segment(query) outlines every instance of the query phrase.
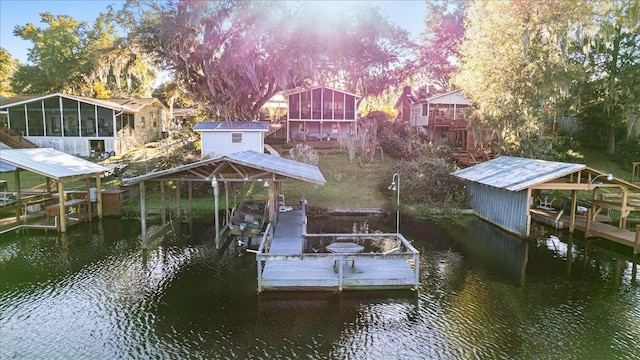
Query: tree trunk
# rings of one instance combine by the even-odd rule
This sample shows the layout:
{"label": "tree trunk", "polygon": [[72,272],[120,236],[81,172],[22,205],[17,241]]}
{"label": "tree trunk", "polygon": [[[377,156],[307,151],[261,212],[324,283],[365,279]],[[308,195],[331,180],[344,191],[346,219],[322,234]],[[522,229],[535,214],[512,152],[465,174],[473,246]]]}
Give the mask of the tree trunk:
{"label": "tree trunk", "polygon": [[615,137],[615,127],[612,125],[609,130],[608,139],[608,141],[606,153],[610,155],[615,155],[616,146]]}

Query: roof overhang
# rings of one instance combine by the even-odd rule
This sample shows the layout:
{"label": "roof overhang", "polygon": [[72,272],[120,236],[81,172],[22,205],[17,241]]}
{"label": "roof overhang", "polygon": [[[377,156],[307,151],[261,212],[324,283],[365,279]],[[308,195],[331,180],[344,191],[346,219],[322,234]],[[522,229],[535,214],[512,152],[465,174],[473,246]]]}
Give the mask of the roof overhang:
{"label": "roof overhang", "polygon": [[193,163],[170,169],[154,172],[133,178],[123,180],[123,185],[127,186],[146,181],[194,181],[209,182],[214,179],[225,182],[265,181],[269,180],[280,182],[290,179],[303,181],[321,185],[326,184],[326,180],[317,166],[306,164],[276,156],[250,150]]}
{"label": "roof overhang", "polygon": [[75,156],[50,148],[30,148],[28,149],[4,149],[0,151],[0,161],[3,167],[11,166],[33,172],[57,180],[65,179],[70,180],[77,178],[83,178],[104,173],[108,168],[102,166]]}
{"label": "roof overhang", "polygon": [[569,190],[587,191],[592,190],[596,187],[621,187],[631,189],[640,190],[640,186],[615,178],[611,181],[594,182],[596,176],[604,176],[606,173],[590,168],[585,165],[506,156],[501,156],[489,161],[454,172],[452,175],[461,179],[493,187],[515,192],[528,189]]}

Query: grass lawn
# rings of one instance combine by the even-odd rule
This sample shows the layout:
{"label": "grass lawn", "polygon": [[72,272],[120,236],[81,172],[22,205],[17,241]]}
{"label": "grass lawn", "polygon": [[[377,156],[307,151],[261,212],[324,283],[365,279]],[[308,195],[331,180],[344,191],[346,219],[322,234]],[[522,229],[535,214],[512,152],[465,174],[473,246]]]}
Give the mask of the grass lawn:
{"label": "grass lawn", "polygon": [[[304,196],[308,201],[309,205],[328,208],[344,207],[361,208],[383,208],[390,205],[392,198],[391,194],[380,191],[379,187],[385,168],[391,165],[391,161],[387,157],[383,163],[378,157],[373,164],[359,165],[357,161],[351,162],[346,151],[330,150],[320,152],[320,160],[318,166],[327,181],[326,185],[322,186],[297,181],[293,181],[283,184],[282,190],[288,204],[294,199],[299,199]],[[391,184],[391,177],[387,180]]]}

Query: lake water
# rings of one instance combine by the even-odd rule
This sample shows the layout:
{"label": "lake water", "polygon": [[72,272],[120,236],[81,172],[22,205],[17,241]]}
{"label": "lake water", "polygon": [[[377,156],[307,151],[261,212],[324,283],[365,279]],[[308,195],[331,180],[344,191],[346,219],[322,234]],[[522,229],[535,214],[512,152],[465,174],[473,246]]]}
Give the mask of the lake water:
{"label": "lake water", "polygon": [[[256,293],[256,261],[251,254],[240,255],[233,242],[225,251],[216,251],[210,221],[180,225],[178,237],[169,237],[144,253],[139,246],[140,222],[108,218],[74,228],[65,235],[32,231],[0,235],[0,359],[132,359],[143,358],[172,359],[270,359],[274,358],[347,359],[640,359],[640,288],[630,249],[600,241],[585,243],[581,237],[572,238],[549,228],[537,229],[539,241],[526,242],[510,236],[476,218],[455,219],[415,220],[402,218],[401,231],[421,253],[421,290],[330,293]],[[310,219],[310,232],[349,232],[357,219]],[[395,230],[394,218],[386,222],[367,221],[369,229]]]}

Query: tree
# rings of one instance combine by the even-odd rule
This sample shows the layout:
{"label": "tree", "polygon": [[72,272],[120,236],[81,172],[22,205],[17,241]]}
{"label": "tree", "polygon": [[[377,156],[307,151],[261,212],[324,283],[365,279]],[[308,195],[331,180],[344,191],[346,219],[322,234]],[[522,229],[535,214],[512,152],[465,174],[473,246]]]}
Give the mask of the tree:
{"label": "tree", "polygon": [[451,90],[451,78],[458,68],[458,63],[460,56],[459,47],[464,37],[464,17],[466,12],[467,2],[461,1],[439,0],[441,1],[428,1],[425,19],[425,31],[422,35],[422,43],[419,47],[419,53],[417,61],[417,70],[433,83],[443,90]]}
{"label": "tree", "polygon": [[304,29],[290,19],[297,17],[296,11],[279,2],[241,2],[231,1],[209,2],[185,2],[163,4],[152,2],[129,2],[122,13],[123,21],[132,27],[131,36],[167,70],[171,71],[191,97],[205,106],[211,116],[229,120],[240,119],[254,119],[265,102],[282,89],[305,85],[318,65],[307,54],[316,52],[308,50],[317,46],[317,42],[300,41],[304,36]]}
{"label": "tree", "polygon": [[47,93],[58,92],[88,96],[110,97],[148,96],[150,92],[150,85],[155,78],[155,73],[148,60],[138,54],[136,47],[127,43],[117,35],[109,14],[101,14],[96,20],[91,28],[84,22],[79,22],[71,17],[64,15],[55,16],[50,13],[43,13],[40,18],[47,27],[41,28],[29,23],[23,26],[17,26],[13,33],[25,40],[31,41],[33,45],[28,54],[29,64],[20,66],[14,75],[13,90],[17,93]]}
{"label": "tree", "polygon": [[415,45],[410,39],[407,31],[392,23],[379,7],[366,4],[359,4],[347,10],[335,18],[321,19],[317,16],[319,22],[328,22],[328,25],[319,24],[313,27],[331,30],[326,32],[321,32],[321,38],[327,45],[327,70],[324,75],[328,80],[343,85],[347,91],[360,94],[364,97],[371,96],[378,96],[391,87],[399,85],[409,74],[408,64],[413,60],[412,55],[415,49]]}
{"label": "tree", "polygon": [[0,97],[8,97],[12,95],[11,88],[11,79],[19,64],[19,62],[11,57],[11,54],[4,48],[0,47]]}
{"label": "tree", "polygon": [[636,134],[637,120],[640,115],[640,55],[640,2],[628,0],[599,1],[595,6],[591,22],[576,40],[572,59],[585,68],[585,76],[575,83],[573,90],[576,107],[587,131],[584,139],[597,147],[601,144],[606,144],[605,149],[608,154],[616,154],[616,134],[618,129],[625,128],[627,136]]}
{"label": "tree", "polygon": [[87,59],[83,52],[86,41],[86,23],[78,22],[69,16],[63,15],[55,16],[50,13],[41,13],[41,21],[49,26],[45,29],[39,28],[30,23],[23,26],[16,26],[13,34],[33,43],[33,47],[28,52],[28,60],[32,65],[20,66],[15,75],[14,88],[15,93],[43,93],[56,92],[73,93],[82,82],[82,75],[86,70]]}
{"label": "tree", "polygon": [[213,116],[229,120],[258,118],[260,109],[273,95],[283,90],[312,85],[318,82],[328,85],[342,85],[349,91],[376,95],[400,78],[393,71],[408,53],[408,33],[390,24],[377,8],[363,6],[342,16],[319,16],[312,2],[233,1],[163,3],[131,0],[122,12],[122,23],[131,27],[131,36],[167,70],[171,71],[181,86]]}
{"label": "tree", "polygon": [[462,55],[460,69],[454,77],[454,82],[474,104],[473,125],[479,128],[497,129],[504,140],[505,150],[522,156],[535,157],[548,151],[549,145],[543,135],[556,120],[569,93],[570,85],[584,74],[581,68],[569,60],[569,49],[574,34],[579,31],[591,12],[589,6],[580,1],[536,2],[522,0],[505,2],[495,1],[476,1],[469,6],[465,22],[466,38],[460,49]]}

